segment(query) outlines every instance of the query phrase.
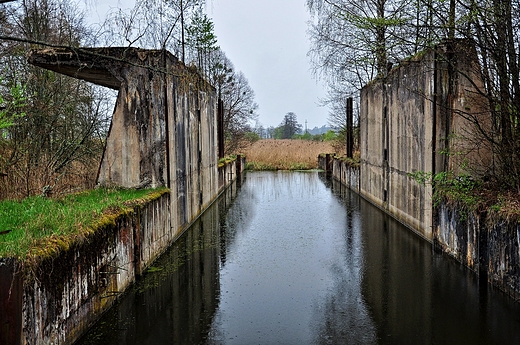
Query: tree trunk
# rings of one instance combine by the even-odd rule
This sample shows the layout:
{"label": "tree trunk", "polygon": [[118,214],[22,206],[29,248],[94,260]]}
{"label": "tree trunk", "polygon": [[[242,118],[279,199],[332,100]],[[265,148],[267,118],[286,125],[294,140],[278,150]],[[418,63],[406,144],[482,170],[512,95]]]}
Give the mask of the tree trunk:
{"label": "tree trunk", "polygon": [[386,26],[384,22],[385,16],[385,10],[386,0],[377,0],[377,13],[378,21],[376,29],[376,64],[377,72],[378,76],[382,76],[386,75],[387,67],[386,37]]}

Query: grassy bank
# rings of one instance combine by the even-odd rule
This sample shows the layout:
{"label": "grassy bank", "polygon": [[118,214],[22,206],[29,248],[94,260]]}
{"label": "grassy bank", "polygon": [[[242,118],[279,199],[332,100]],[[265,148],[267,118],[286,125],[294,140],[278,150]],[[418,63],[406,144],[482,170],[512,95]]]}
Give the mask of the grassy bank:
{"label": "grassy bank", "polygon": [[164,188],[155,190],[132,190],[98,189],[71,195],[57,199],[34,197],[28,198],[21,201],[0,201],[0,257],[15,257],[21,259],[33,256],[44,255],[49,255],[61,248],[67,248],[74,240],[80,240],[100,226],[114,221],[118,214],[131,211],[134,206],[155,199],[168,190]]}
{"label": "grassy bank", "polygon": [[335,151],[329,142],[321,142],[313,141],[288,139],[284,140],[267,139],[257,141],[242,152],[246,155],[247,164],[246,168],[250,170],[297,170],[314,169],[318,168],[318,155],[322,153],[329,153]]}

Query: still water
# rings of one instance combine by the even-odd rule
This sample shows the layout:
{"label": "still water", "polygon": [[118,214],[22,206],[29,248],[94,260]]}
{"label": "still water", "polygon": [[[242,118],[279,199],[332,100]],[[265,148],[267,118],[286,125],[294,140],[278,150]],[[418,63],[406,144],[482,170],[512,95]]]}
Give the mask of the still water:
{"label": "still water", "polygon": [[520,344],[520,307],[498,291],[479,282],[477,277],[454,261],[432,250],[432,246],[341,185],[327,180],[317,172],[249,172],[239,190],[234,186],[209,209],[153,266],[150,270],[97,324],[78,344],[94,344]]}

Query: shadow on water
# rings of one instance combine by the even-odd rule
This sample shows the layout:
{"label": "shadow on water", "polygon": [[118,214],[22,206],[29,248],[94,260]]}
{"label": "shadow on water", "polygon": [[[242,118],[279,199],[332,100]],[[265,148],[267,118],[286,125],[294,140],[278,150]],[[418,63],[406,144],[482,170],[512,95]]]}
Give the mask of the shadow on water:
{"label": "shadow on water", "polygon": [[155,263],[149,268],[147,272],[102,318],[76,345],[105,344],[199,344],[205,342],[219,299],[219,278],[220,260],[225,261],[225,255],[220,255],[221,249],[231,244],[232,240],[227,234],[231,231],[227,228],[225,215],[230,208],[243,181],[234,183]]}
{"label": "shadow on water", "polygon": [[338,183],[328,180],[318,173],[251,172],[237,194],[236,186],[217,201],[153,266],[150,270],[97,324],[78,344],[94,344],[515,344],[520,343],[520,306],[494,290],[479,283],[475,275],[444,255],[433,252],[431,245]]}
{"label": "shadow on water", "polygon": [[[442,253],[433,251],[430,243],[412,233],[395,220],[352,193],[339,183],[334,182],[333,191],[345,201],[347,209],[354,203],[358,204],[361,217],[363,252],[363,262],[362,295],[367,304],[373,321],[377,326],[377,343],[384,344],[520,344],[520,306],[482,281],[473,273]],[[347,232],[354,231],[355,227],[347,227]]]}

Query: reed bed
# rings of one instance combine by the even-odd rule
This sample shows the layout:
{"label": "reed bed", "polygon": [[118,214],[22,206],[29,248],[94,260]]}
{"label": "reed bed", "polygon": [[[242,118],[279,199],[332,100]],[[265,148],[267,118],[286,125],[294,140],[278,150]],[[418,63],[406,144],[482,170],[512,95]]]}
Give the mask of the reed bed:
{"label": "reed bed", "polygon": [[288,139],[283,140],[275,139],[264,139],[254,143],[242,152],[246,155],[247,169],[252,170],[306,170],[318,168],[318,155],[322,153],[329,153],[334,152],[332,145],[328,142]]}

